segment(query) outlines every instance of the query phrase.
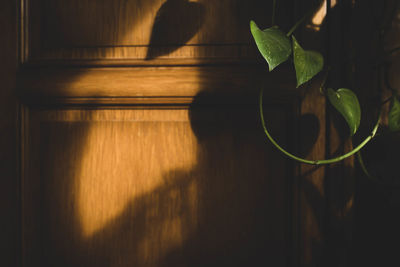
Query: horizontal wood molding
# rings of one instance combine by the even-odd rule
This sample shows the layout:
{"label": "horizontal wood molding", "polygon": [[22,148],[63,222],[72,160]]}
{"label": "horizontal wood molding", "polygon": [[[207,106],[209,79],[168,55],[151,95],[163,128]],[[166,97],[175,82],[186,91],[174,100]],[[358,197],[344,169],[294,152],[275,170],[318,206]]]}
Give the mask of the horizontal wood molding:
{"label": "horizontal wood molding", "polygon": [[132,103],[142,100],[155,103],[190,103],[193,97],[200,93],[228,99],[252,97],[256,96],[262,87],[266,89],[269,97],[279,101],[286,98],[292,98],[299,94],[295,87],[295,81],[287,78],[289,72],[285,71],[278,73],[268,73],[266,69],[255,65],[247,65],[223,66],[186,66],[164,67],[129,67],[107,68],[27,68],[20,70],[18,78],[18,91],[21,98],[35,102],[52,99],[64,100],[71,103],[83,102],[92,98],[92,103],[106,103],[102,101],[109,97],[105,102]]}
{"label": "horizontal wood molding", "polygon": [[220,58],[183,58],[177,59],[159,58],[150,60],[134,59],[125,58],[115,59],[68,59],[70,60],[62,59],[31,59],[23,64],[23,67],[27,68],[42,67],[89,67],[150,67],[183,66],[229,66],[236,65],[234,66],[247,65],[259,65],[259,67],[265,66],[265,62],[260,55],[257,59],[253,58],[236,58],[232,57]]}

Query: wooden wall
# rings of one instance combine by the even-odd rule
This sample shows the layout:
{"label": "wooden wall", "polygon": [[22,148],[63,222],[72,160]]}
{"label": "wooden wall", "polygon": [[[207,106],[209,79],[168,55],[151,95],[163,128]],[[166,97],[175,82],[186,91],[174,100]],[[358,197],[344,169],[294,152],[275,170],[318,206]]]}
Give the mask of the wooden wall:
{"label": "wooden wall", "polygon": [[[262,28],[270,26],[272,1],[250,0],[153,0],[99,1],[83,0],[9,0],[0,2],[1,25],[3,40],[0,44],[1,118],[1,208],[2,215],[1,265],[8,266],[205,266],[254,266],[260,263],[267,266],[357,266],[361,262],[367,266],[395,259],[397,246],[387,244],[398,236],[396,211],[399,206],[396,187],[383,187],[356,175],[353,159],[328,167],[299,166],[283,157],[266,141],[261,129],[256,106],[258,90],[264,86],[267,120],[274,135],[288,149],[308,158],[323,158],[351,149],[351,143],[343,142],[341,124],[327,112],[329,108],[319,90],[320,76],[314,83],[296,90],[293,71],[289,65],[280,67],[280,72],[269,73],[252,42],[249,30],[249,20],[254,19]],[[341,66],[340,57],[356,49],[360,57],[374,52],[373,17],[385,1],[329,0],[320,26],[309,21],[295,34],[305,47],[323,51],[329,65]],[[352,81],[348,75],[355,65],[348,64],[331,72],[330,85],[355,87],[365,100],[376,81],[376,69],[360,63]],[[305,13],[315,1],[278,0],[278,23],[286,31]],[[388,39],[388,47],[396,47],[398,26],[397,19]],[[398,84],[395,63],[390,78],[393,85]]]}
{"label": "wooden wall", "polygon": [[[293,178],[296,173],[296,166],[282,157],[265,139],[260,127],[257,110],[257,96],[261,86],[271,92],[266,99],[269,122],[281,142],[288,147],[296,128],[292,123],[298,112],[297,93],[291,89],[294,81],[275,74],[269,75],[250,38],[249,21],[251,17],[267,27],[270,17],[271,1],[188,1],[184,0],[152,1],[62,1],[31,0],[21,2],[21,58],[17,88],[23,104],[21,114],[22,266],[200,266],[293,265],[296,260],[294,243],[296,227],[292,224],[296,215]],[[290,18],[294,7],[290,1],[282,1],[279,10]]]}

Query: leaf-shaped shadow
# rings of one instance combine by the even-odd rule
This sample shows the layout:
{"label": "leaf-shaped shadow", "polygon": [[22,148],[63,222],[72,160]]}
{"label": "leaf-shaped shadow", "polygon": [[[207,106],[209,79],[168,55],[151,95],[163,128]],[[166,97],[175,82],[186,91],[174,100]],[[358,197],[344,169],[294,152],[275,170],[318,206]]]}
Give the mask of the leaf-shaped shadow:
{"label": "leaf-shaped shadow", "polygon": [[301,156],[306,157],[310,152],[316,142],[319,135],[320,129],[320,124],[318,119],[314,114],[308,113],[302,115],[299,120],[298,123],[300,127],[300,143],[301,145],[300,150]]}
{"label": "leaf-shaped shadow", "polygon": [[153,26],[148,50],[146,58],[148,60],[169,54],[186,44],[198,31],[201,27],[204,21],[205,13],[205,7],[200,3],[194,2],[190,2],[187,0],[167,0],[160,8],[157,13]]}

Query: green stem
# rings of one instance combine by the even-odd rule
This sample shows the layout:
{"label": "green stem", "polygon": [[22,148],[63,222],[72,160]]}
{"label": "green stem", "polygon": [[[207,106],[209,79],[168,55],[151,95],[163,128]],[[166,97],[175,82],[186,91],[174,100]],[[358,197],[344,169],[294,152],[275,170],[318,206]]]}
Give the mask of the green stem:
{"label": "green stem", "polygon": [[272,15],[272,25],[270,26],[274,26],[275,22],[276,5],[276,0],[273,0],[273,4]]}
{"label": "green stem", "polygon": [[272,137],[268,131],[265,122],[263,112],[263,88],[260,92],[259,101],[259,108],[262,125],[265,133],[267,137],[275,147],[288,157],[293,159],[299,162],[312,165],[321,165],[334,163],[345,159],[355,154],[367,144],[375,135],[379,126],[381,114],[381,110],[376,123],[370,135],[362,142],[355,148],[349,152],[337,157],[329,159],[319,160],[309,160],[295,156],[281,147]]}
{"label": "green stem", "polygon": [[357,154],[357,157],[361,168],[365,175],[372,180],[375,180],[371,174],[369,173],[366,167],[361,155],[361,154],[360,150]]}
{"label": "green stem", "polygon": [[323,90],[328,77],[328,75],[330,71],[330,67],[328,66],[327,70],[320,86],[319,90],[321,94],[324,94],[324,90]]}
{"label": "green stem", "polygon": [[313,12],[313,9],[312,9],[308,12],[298,21],[296,23],[289,31],[286,35],[288,37],[290,37],[295,30],[302,24],[300,23],[303,23],[305,19],[309,17]]}

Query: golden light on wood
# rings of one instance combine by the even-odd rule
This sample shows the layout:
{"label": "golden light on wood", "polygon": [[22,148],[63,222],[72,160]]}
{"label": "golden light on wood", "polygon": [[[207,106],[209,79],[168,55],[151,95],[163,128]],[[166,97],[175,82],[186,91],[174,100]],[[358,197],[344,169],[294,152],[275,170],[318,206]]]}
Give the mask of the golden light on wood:
{"label": "golden light on wood", "polygon": [[[253,109],[245,105],[238,110],[220,110],[215,107],[201,107],[199,113],[189,118],[190,103],[203,92],[231,97],[248,96],[253,88],[259,88],[261,68],[229,63],[252,58],[253,47],[249,46],[247,18],[245,14],[240,20],[245,22],[241,28],[237,13],[247,7],[248,15],[253,8],[243,1],[184,0],[180,1],[162,0],[131,1],[56,0],[52,1],[32,1],[32,18],[40,18],[40,11],[46,12],[46,20],[31,24],[30,36],[35,36],[30,52],[33,59],[73,65],[77,64],[79,68],[30,69],[22,86],[25,96],[40,96],[39,101],[51,100],[51,108],[27,109],[26,132],[26,149],[33,157],[26,156],[23,189],[24,219],[24,261],[33,266],[193,266],[204,260],[240,260],[242,255],[253,259],[258,250],[269,251],[268,262],[285,262],[284,247],[286,203],[287,191],[285,164],[265,143],[254,121]],[[169,13],[180,20],[182,14],[196,14],[202,12],[192,7],[204,6],[204,21],[195,16],[183,21],[182,27],[169,27],[165,35],[175,33],[183,38],[172,39],[178,48],[147,61],[147,50],[152,45],[151,36],[158,11],[167,2],[181,3],[182,7]],[[275,105],[279,113],[273,120],[279,122],[288,115]],[[182,13],[190,5],[193,12]],[[168,49],[166,44],[156,48]],[[225,62],[221,66],[213,62]]]}
{"label": "golden light on wood", "polygon": [[[318,31],[325,18],[327,14],[327,0],[324,0],[323,4],[321,6],[318,10],[314,15],[312,19],[312,24],[307,26],[313,28]],[[334,8],[336,6],[337,2],[337,0],[331,0],[331,4],[330,8]]]}
{"label": "golden light on wood", "polygon": [[[192,132],[188,120],[187,110],[176,110],[173,119],[162,111],[146,110],[130,112],[133,117],[128,121],[109,121],[105,122],[97,121],[88,123],[89,131],[82,152],[80,172],[75,178],[79,183],[77,196],[79,211],[83,233],[85,237],[90,237],[125,212],[136,213],[135,208],[141,208],[142,203],[134,203],[151,192],[157,192],[160,188],[172,186],[168,193],[167,203],[159,203],[147,211],[149,222],[149,228],[153,227],[151,220],[166,212],[157,209],[166,209],[169,214],[163,223],[171,227],[161,227],[170,231],[163,233],[159,233],[161,239],[179,243],[183,237],[180,228],[180,198],[181,190],[187,191],[192,199],[196,199],[195,181],[190,176],[182,178],[181,185],[174,186],[176,173],[190,171],[196,163],[197,148],[195,137]],[[191,212],[190,216],[195,216],[196,210],[194,208],[183,212]]]}

